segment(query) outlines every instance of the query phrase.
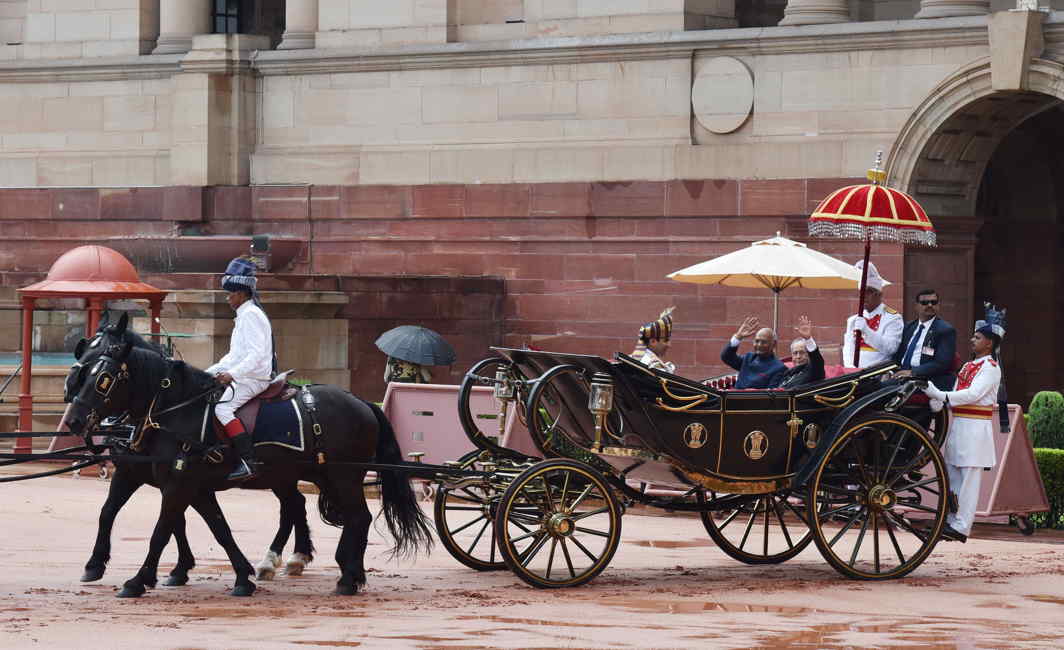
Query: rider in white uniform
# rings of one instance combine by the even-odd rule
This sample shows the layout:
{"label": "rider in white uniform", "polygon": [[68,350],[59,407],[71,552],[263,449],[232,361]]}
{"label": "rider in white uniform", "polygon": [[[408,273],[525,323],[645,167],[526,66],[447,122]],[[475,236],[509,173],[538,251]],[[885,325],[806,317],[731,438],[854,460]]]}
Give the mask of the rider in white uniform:
{"label": "rider in white uniform", "polygon": [[[882,302],[882,289],[890,283],[880,276],[874,264],[869,263],[865,297],[865,311],[863,317],[854,315],[847,320],[844,333],[844,342],[842,364],[848,367],[853,363],[855,340],[855,330],[862,330],[862,339],[859,367],[864,368],[892,359],[901,341],[904,327],[904,320],[902,315]],[[855,265],[860,271],[863,267],[863,260],[859,260]]]}
{"label": "rider in white uniform", "polygon": [[229,480],[245,480],[255,475],[254,448],[251,434],[245,431],[243,424],[235,415],[235,411],[263,391],[270,383],[273,367],[272,329],[269,320],[255,298],[256,281],[254,264],[243,258],[236,258],[230,262],[222,279],[222,288],[227,291],[227,301],[236,312],[234,328],[231,335],[229,353],[205,371],[215,376],[218,382],[229,387],[215,408],[215,414],[241,459],[237,467],[229,476]]}
{"label": "rider in white uniform", "polygon": [[943,532],[944,539],[965,542],[971,530],[979,497],[983,469],[993,467],[996,463],[992,418],[1002,374],[996,355],[1004,335],[1004,310],[999,311],[988,304],[986,320],[977,321],[972,339],[973,359],[964,365],[958,373],[954,391],[942,391],[930,383],[924,390],[929,397],[949,405],[953,416],[944,452],[951,490],[958,498],[958,511],[950,514]]}

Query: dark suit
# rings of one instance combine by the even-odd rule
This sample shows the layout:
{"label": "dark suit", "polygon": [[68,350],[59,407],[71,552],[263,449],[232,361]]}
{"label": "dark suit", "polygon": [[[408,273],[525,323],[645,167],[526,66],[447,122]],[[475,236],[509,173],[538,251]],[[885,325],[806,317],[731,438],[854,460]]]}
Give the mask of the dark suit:
{"label": "dark suit", "polygon": [[824,359],[818,347],[809,354],[809,360],[807,364],[793,366],[785,371],[773,387],[788,389],[819,381],[825,379],[825,368]]}
{"label": "dark suit", "polygon": [[[944,391],[953,390],[956,377],[952,370],[956,351],[956,332],[953,326],[948,322],[936,317],[925,337],[921,349],[914,352],[914,356],[919,355],[919,365],[911,369],[913,376],[929,379],[935,386]],[[917,319],[906,324],[903,330],[901,343],[894,356],[894,361],[900,365],[919,324]],[[924,349],[933,349],[933,354],[924,354]]]}

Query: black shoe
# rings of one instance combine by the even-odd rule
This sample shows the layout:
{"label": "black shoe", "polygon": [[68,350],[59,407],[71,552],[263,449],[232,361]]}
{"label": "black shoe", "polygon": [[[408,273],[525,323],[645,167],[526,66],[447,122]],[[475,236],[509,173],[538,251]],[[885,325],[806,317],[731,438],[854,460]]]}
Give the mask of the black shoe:
{"label": "black shoe", "polygon": [[943,528],[941,534],[941,539],[948,541],[958,541],[966,544],[967,536],[954,529],[950,525],[946,524]]}
{"label": "black shoe", "polygon": [[239,458],[236,469],[227,476],[227,480],[232,481],[244,481],[256,477],[257,473],[254,469],[255,462],[250,462],[243,458]]}
{"label": "black shoe", "polygon": [[241,481],[250,479],[256,476],[253,443],[252,436],[246,433],[242,433],[232,438],[231,443],[239,458],[237,465],[233,472],[227,476],[227,480],[234,481]]}

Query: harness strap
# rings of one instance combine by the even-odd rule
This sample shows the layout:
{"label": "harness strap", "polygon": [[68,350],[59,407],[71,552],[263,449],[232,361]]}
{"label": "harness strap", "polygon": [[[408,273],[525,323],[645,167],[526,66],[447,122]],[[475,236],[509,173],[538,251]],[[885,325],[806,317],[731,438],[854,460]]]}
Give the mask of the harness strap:
{"label": "harness strap", "polygon": [[313,395],[309,389],[309,385],[304,385],[300,390],[300,399],[304,406],[310,418],[312,426],[315,454],[318,464],[324,464],[326,461],[321,439],[323,431],[321,426],[317,420],[317,412],[316,401]]}

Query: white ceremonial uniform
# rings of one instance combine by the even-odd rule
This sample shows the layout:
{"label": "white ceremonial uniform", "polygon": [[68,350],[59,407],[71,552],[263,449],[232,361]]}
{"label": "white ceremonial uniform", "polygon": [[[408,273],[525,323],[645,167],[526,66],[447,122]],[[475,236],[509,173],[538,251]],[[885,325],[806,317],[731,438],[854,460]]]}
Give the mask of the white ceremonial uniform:
{"label": "white ceremonial uniform", "polygon": [[234,328],[231,335],[229,353],[205,371],[214,375],[227,371],[234,379],[215,409],[216,416],[223,426],[232,421],[236,410],[264,390],[270,383],[272,372],[272,331],[268,316],[251,300],[247,300],[237,308]]}
{"label": "white ceremonial uniform", "polygon": [[[881,302],[876,308],[870,311],[866,309],[864,315],[867,326],[862,332],[862,344],[859,365],[862,368],[891,360],[900,344],[904,328],[904,320],[901,314]],[[857,316],[852,316],[847,319],[845,329],[842,362],[844,366],[850,366],[853,362],[855,338],[854,333],[854,322]]]}
{"label": "white ceremonial uniform", "polygon": [[952,491],[958,496],[958,512],[949,515],[947,522],[955,530],[965,535],[969,535],[978,503],[983,468],[993,467],[996,463],[996,454],[993,436],[993,418],[1002,371],[989,354],[965,364],[959,372],[954,390],[943,393],[951,408],[952,420],[943,450]]}
{"label": "white ceremonial uniform", "polygon": [[650,349],[645,349],[642,356],[638,360],[651,369],[662,370],[669,373],[675,374],[676,365],[672,362],[667,362],[663,360]]}

